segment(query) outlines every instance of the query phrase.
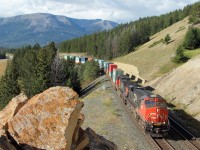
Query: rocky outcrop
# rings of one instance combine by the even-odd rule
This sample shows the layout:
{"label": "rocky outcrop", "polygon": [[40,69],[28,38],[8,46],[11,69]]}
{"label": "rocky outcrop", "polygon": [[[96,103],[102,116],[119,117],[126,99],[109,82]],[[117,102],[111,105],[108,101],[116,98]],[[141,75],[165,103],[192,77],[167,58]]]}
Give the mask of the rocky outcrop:
{"label": "rocky outcrop", "polygon": [[43,149],[70,149],[72,142],[72,137],[77,124],[78,117],[82,107],[83,107],[83,103],[77,100],[78,96],[72,89],[65,87],[55,87],[47,90],[40,94],[35,96],[29,100],[26,104],[11,120],[8,124],[8,130],[17,142],[21,144],[26,144],[35,147]]}
{"label": "rocky outcrop", "polygon": [[91,128],[87,128],[85,131],[86,135],[88,135],[89,139],[89,144],[87,145],[87,149],[92,150],[117,150],[117,147],[113,142],[109,141],[102,136],[99,135],[94,132]]}
{"label": "rocky outcrop", "polygon": [[[83,106],[83,102],[79,101],[77,93],[71,89],[67,87],[53,87],[35,96],[29,100],[25,97],[21,95],[21,96],[14,98],[20,101],[15,103],[11,101],[8,105],[0,114],[0,118],[3,118],[1,122],[0,135],[0,139],[1,143],[0,145],[0,149],[10,150],[15,149],[36,150],[40,149],[57,150],[74,150],[91,149],[90,146],[92,142],[90,135],[81,128],[81,126],[84,120],[84,114],[80,113]],[[5,113],[8,117],[3,117]],[[18,97],[24,97],[21,99]],[[108,147],[110,146],[108,141]]]}
{"label": "rocky outcrop", "polygon": [[13,98],[5,108],[1,111],[0,112],[0,129],[5,128],[7,122],[9,122],[13,117],[20,109],[27,101],[28,100],[26,96],[23,94],[21,94]]}
{"label": "rocky outcrop", "polygon": [[24,105],[27,101],[28,100],[26,96],[24,94],[20,94],[12,99],[6,107],[1,111],[0,112],[0,149],[7,150],[14,150],[16,149],[12,142],[8,139],[6,131],[8,127],[7,125],[8,123],[17,113]]}

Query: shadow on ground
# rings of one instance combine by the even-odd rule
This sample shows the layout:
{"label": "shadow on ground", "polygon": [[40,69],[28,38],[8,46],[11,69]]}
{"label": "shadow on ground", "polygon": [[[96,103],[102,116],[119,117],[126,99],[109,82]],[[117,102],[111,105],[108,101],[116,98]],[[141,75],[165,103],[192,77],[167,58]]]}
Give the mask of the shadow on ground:
{"label": "shadow on ground", "polygon": [[196,138],[200,139],[200,121],[196,119],[192,116],[188,114],[182,109],[176,109],[176,106],[170,103],[168,103],[168,107],[169,107],[173,110],[169,111],[169,116],[172,118],[182,126],[188,131],[193,134]]}

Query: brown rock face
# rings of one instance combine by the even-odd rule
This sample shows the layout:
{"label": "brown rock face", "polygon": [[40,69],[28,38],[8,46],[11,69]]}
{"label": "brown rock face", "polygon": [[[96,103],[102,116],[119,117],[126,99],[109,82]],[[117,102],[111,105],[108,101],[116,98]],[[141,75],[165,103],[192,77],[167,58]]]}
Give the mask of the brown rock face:
{"label": "brown rock face", "polygon": [[24,107],[20,109],[18,113],[14,116],[8,124],[8,130],[15,140],[20,144],[24,144],[41,149],[70,149],[72,142],[72,138],[77,125],[78,120],[81,108],[83,107],[83,103],[77,100],[78,96],[73,90],[67,87],[54,87],[47,90],[42,93],[37,95],[30,99]]}
{"label": "brown rock face", "polygon": [[5,108],[1,111],[0,112],[0,149],[7,150],[15,150],[16,148],[12,144],[8,138],[6,134],[7,126],[8,123],[12,118],[19,110],[20,108],[24,106],[25,103],[26,105],[27,100],[28,100],[26,96],[23,94],[21,94],[13,98]]}
{"label": "brown rock face", "polygon": [[0,112],[0,131],[3,127],[5,129],[7,128],[6,125],[8,121],[10,121],[13,116],[18,112],[20,108],[24,106],[24,105],[27,101],[28,100],[26,96],[23,94],[21,94],[13,98],[5,108],[1,111]]}
{"label": "brown rock face", "polygon": [[12,99],[10,103],[6,107],[3,111],[0,112],[0,150],[15,150],[17,149],[30,150],[78,150],[106,149],[113,150],[117,148],[115,144],[94,133],[91,129],[83,130],[81,126],[84,120],[84,114],[80,113],[83,106],[83,102],[77,100],[78,96],[76,92],[71,89],[67,87],[53,87],[35,96],[29,100],[27,100],[27,97],[22,94]]}
{"label": "brown rock face", "polygon": [[88,150],[118,150],[117,146],[112,142],[104,138],[104,137],[97,134],[90,128],[88,128],[85,130],[85,134],[89,137],[89,143],[86,148]]}

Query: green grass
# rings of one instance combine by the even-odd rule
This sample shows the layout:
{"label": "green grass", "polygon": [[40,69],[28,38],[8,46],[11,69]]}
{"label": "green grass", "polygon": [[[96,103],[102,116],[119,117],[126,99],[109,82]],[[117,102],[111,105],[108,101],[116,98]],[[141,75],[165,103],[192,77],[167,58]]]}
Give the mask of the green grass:
{"label": "green grass", "polygon": [[148,47],[149,48],[153,47],[161,43],[162,41],[163,43],[163,39],[160,40],[155,42]]}
{"label": "green grass", "polygon": [[187,57],[191,58],[199,54],[200,54],[200,47],[199,49],[193,50],[185,50],[184,53]]}
{"label": "green grass", "polygon": [[185,29],[184,25],[183,27],[182,25],[176,32],[176,33],[181,31]]}
{"label": "green grass", "polygon": [[169,62],[165,65],[164,65],[161,67],[159,72],[162,74],[168,73],[169,72],[175,68],[179,67],[181,64],[177,64],[172,62]]}

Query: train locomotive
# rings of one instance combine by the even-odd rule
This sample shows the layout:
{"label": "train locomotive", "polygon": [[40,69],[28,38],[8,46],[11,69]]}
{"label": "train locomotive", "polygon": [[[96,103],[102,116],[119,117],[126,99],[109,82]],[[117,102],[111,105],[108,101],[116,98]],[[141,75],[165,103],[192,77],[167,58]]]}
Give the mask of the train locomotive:
{"label": "train locomotive", "polygon": [[142,126],[145,130],[146,133],[151,133],[149,134],[153,137],[163,137],[167,135],[170,127],[168,119],[168,110],[166,104],[166,100],[164,99],[159,95],[155,94],[150,90],[146,87],[143,87],[134,82],[133,83],[129,78],[123,75],[122,76],[118,76],[115,85],[119,92],[121,97],[122,98],[124,103],[128,108],[134,115],[138,120],[138,121]]}

